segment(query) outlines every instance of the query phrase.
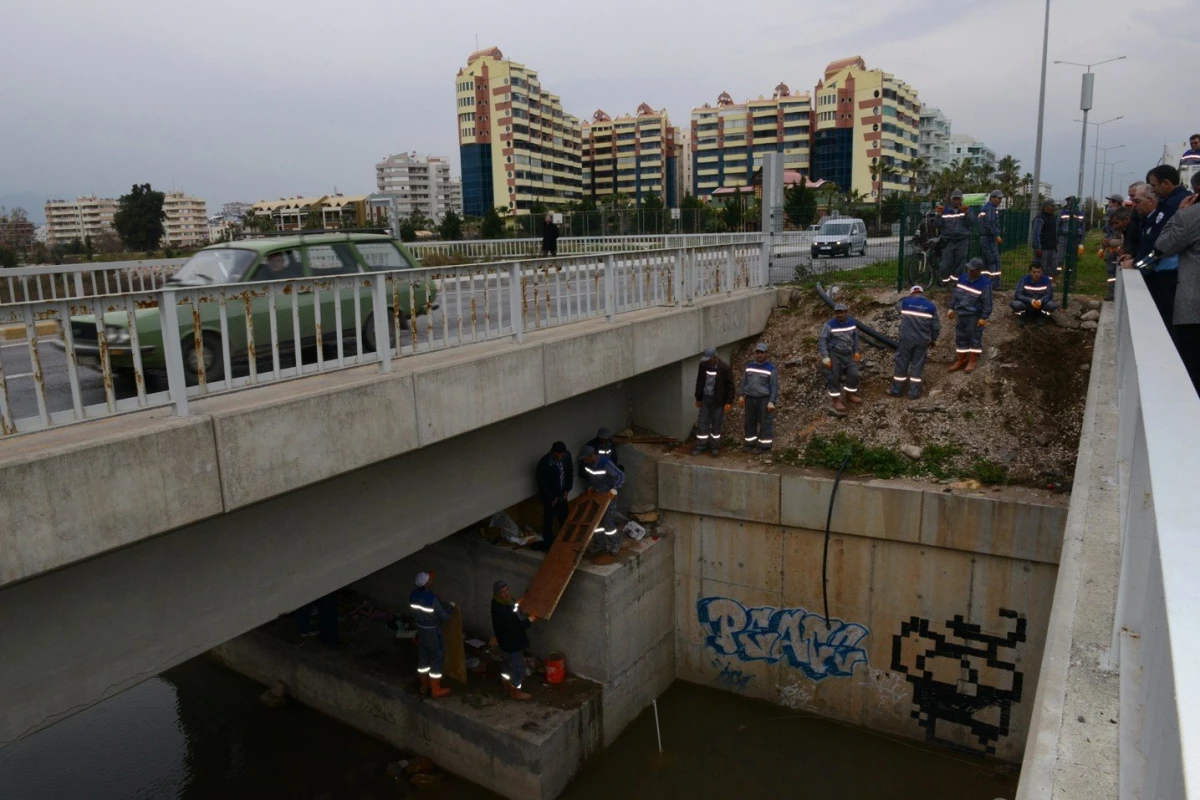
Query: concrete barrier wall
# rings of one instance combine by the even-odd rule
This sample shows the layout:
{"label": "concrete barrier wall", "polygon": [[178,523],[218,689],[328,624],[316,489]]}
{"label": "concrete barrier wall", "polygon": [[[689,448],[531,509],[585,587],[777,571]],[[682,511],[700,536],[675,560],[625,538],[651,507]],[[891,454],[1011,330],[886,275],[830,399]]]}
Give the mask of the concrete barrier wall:
{"label": "concrete barrier wall", "polygon": [[[15,490],[0,493],[0,588],[220,514],[226,514],[468,433],[664,367],[680,375],[679,361],[696,357],[708,345],[729,345],[761,332],[775,303],[774,290],[748,290],[703,300],[689,308],[654,308],[622,315],[616,323],[593,320],[528,333],[524,344],[496,341],[398,359],[391,374],[380,374],[374,366],[335,372],[192,401],[188,419],[174,419],[163,408],[5,440],[0,446],[0,483]],[[663,412],[664,432],[683,435],[690,420],[681,397],[678,406]]]}
{"label": "concrete barrier wall", "polygon": [[[605,747],[675,679],[675,632],[674,591],[672,582],[674,550],[667,541],[645,541],[631,545],[633,556],[617,564],[597,566],[585,561],[576,571],[551,619],[536,621],[529,632],[533,652],[543,658],[552,651],[566,654],[567,670],[603,685],[601,722]],[[436,574],[434,590],[444,599],[454,601],[462,607],[465,631],[485,639],[492,636],[490,610],[493,583],[504,579],[519,599],[543,560],[538,553],[492,545],[470,531],[430,545],[423,550],[358,582],[354,587],[392,610],[405,612],[416,572],[433,570]]]}
{"label": "concrete barrier wall", "polygon": [[822,573],[823,530],[833,481],[782,470],[734,471],[665,457],[659,464],[659,503],[675,532],[676,669],[678,677],[876,729],[1019,762],[1024,748],[1053,595],[1066,512],[1062,499],[1018,490],[961,494],[888,482],[843,481],[837,495],[829,544],[828,581],[829,627],[823,616]]}

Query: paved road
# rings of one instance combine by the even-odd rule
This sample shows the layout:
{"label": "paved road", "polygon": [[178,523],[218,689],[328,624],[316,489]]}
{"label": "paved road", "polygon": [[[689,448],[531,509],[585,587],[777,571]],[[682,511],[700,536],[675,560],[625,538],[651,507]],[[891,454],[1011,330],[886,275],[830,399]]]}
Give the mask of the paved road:
{"label": "paved road", "polygon": [[813,259],[809,246],[786,245],[776,248],[772,260],[770,277],[773,283],[782,283],[794,280],[797,267],[804,267],[808,274],[817,276],[836,273],[855,269],[883,261],[888,263],[888,268],[894,273],[898,247],[898,238],[892,237],[888,239],[868,240],[866,256],[861,256],[856,254],[848,257],[823,257]]}

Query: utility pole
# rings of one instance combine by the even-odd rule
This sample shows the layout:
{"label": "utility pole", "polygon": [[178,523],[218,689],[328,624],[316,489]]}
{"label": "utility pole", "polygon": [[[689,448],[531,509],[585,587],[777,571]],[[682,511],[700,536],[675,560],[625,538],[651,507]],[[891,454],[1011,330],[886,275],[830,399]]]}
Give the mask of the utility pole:
{"label": "utility pole", "polygon": [[1050,19],[1050,0],[1046,0],[1042,58],[1036,140],[1034,169],[1032,177],[1030,227],[1031,232],[1035,214],[1032,212],[1036,206],[1040,204],[1040,184],[1046,83],[1048,47],[1048,39]]}
{"label": "utility pole", "polygon": [[1087,116],[1092,107],[1094,82],[1094,75],[1091,71],[1092,67],[1119,60],[1123,60],[1127,57],[1123,55],[1118,57],[1108,59],[1104,61],[1087,64],[1060,60],[1056,60],[1054,64],[1067,64],[1087,68],[1082,77],[1082,84],[1080,109],[1083,113],[1079,172],[1078,177],[1078,184],[1076,197],[1081,201],[1082,197],[1086,159],[1087,129]]}

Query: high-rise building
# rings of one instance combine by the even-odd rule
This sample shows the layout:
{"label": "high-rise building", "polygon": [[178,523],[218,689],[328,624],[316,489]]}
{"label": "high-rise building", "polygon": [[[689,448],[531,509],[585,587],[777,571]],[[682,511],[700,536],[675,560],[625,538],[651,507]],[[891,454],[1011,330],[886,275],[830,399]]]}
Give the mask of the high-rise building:
{"label": "high-rise building", "polygon": [[678,155],[677,161],[678,165],[678,187],[677,191],[681,202],[685,194],[691,194],[693,190],[693,164],[692,147],[690,131],[680,128],[675,128],[675,138]]}
{"label": "high-rise building", "polygon": [[950,165],[949,148],[949,141],[951,134],[951,121],[940,109],[933,107],[925,107],[920,110],[919,145],[919,155],[926,163],[929,172],[937,172]]}
{"label": "high-rise building", "polygon": [[450,208],[461,214],[461,182],[451,180],[449,160],[442,157],[419,155],[414,152],[391,155],[376,164],[376,183],[379,194],[395,200],[397,213],[402,217],[408,217],[417,212],[438,223]]}
{"label": "high-rise building", "polygon": [[721,92],[715,108],[707,104],[691,111],[690,145],[692,160],[691,193],[698,197],[709,197],[717,188],[747,186],[753,174],[761,165],[763,153],[782,152],[785,169],[808,174],[810,167],[811,96],[807,93],[793,94],[785,83],[779,83],[771,97],[735,104],[728,93]]}
{"label": "high-rise building", "polygon": [[458,70],[456,81],[457,116],[462,172],[463,208],[467,216],[481,216],[491,207],[503,207],[516,214],[527,214],[536,202],[554,206],[582,199],[581,125],[577,117],[564,113],[560,99],[543,88],[536,72],[519,63],[506,60],[500,50],[494,46],[471,54],[465,67]]}
{"label": "high-rise building", "polygon": [[83,241],[89,236],[95,238],[103,234],[115,232],[112,226],[113,219],[118,207],[117,199],[86,196],[72,200],[51,200],[46,202],[44,209],[47,222],[47,244],[52,247],[61,244],[68,244],[77,239]]}
{"label": "high-rise building", "polygon": [[163,210],[165,215],[163,245],[168,246],[193,246],[207,242],[209,235],[209,229],[206,204],[204,200],[188,196],[181,192],[166,192],[164,198]]}
{"label": "high-rise building", "polygon": [[[910,161],[918,155],[920,106],[917,91],[894,76],[879,69],[868,69],[863,59],[857,56],[832,62],[826,67],[824,77],[816,86],[813,111],[815,118],[812,151],[812,177],[833,181],[845,192],[855,191],[872,198],[882,192],[907,191],[911,176]],[[890,168],[891,174],[872,176],[872,169],[885,165]]]}
{"label": "high-rise building", "polygon": [[[277,231],[309,229],[363,228],[368,218],[368,200],[366,196],[347,196],[336,193],[331,195],[283,198],[275,201],[262,200],[252,204],[249,211],[255,216],[267,216],[271,218]],[[310,216],[318,214],[321,219],[309,221]]]}
{"label": "high-rise building", "polygon": [[948,146],[948,151],[950,162],[958,161],[974,166],[986,166],[995,171],[997,162],[995,152],[985,144],[966,134],[954,134],[949,137]]}
{"label": "high-rise building", "polygon": [[636,116],[624,115],[612,120],[603,110],[596,111],[591,121],[582,125],[582,140],[583,194],[595,198],[603,198],[617,194],[624,195],[640,206],[649,194],[657,195],[668,208],[678,207],[678,157],[676,139],[676,128],[672,127],[666,111],[657,111],[644,103],[638,107]]}

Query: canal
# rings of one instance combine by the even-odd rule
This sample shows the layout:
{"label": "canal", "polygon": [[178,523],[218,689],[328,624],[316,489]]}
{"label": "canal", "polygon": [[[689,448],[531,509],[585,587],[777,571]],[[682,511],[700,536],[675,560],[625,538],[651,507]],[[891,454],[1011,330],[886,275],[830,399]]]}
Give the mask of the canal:
{"label": "canal", "polygon": [[[406,756],[391,747],[300,706],[269,710],[258,701],[264,687],[204,659],[196,659],[58,724],[0,750],[0,796],[7,800],[227,800],[234,798],[297,800],[378,800],[407,796],[437,800],[480,800],[499,796],[445,774],[435,786],[398,786],[387,775],[387,765]],[[855,800],[990,800],[1015,796],[1017,770],[915,742],[888,737],[677,680],[658,701],[665,754],[658,755],[653,714],[648,709],[627,728],[614,745],[590,762],[562,796],[563,800],[748,797],[760,799],[808,797]]]}

